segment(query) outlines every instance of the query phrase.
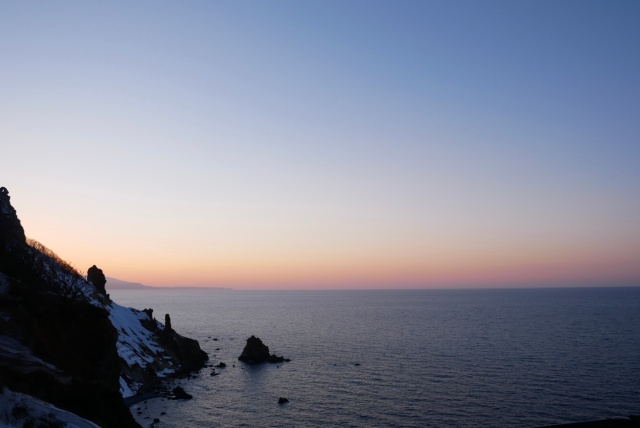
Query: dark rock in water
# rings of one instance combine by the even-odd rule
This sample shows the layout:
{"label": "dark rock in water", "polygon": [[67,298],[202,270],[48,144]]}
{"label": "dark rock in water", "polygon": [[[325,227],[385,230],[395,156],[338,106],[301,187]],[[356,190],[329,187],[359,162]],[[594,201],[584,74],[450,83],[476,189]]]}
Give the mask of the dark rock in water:
{"label": "dark rock in water", "polygon": [[256,363],[267,362],[272,363],[287,362],[291,360],[269,353],[269,348],[263,344],[261,340],[255,336],[251,336],[247,341],[247,343],[241,355],[238,359],[241,361],[249,363]]}
{"label": "dark rock in water", "polygon": [[359,366],[362,364],[358,363],[354,363],[354,366]]}
{"label": "dark rock in water", "polygon": [[289,402],[290,401],[286,398],[284,397],[279,397],[278,402],[278,404],[284,404]]}
{"label": "dark rock in water", "polygon": [[214,371],[213,370],[210,374],[210,376],[216,376],[220,374]]}
{"label": "dark rock in water", "polygon": [[268,357],[267,362],[272,363],[280,363],[285,361],[284,357],[280,356],[275,356],[277,355],[273,354]]}
{"label": "dark rock in water", "polygon": [[165,328],[164,326],[165,331],[170,331],[172,330],[170,314],[169,316],[168,312],[165,316]]}
{"label": "dark rock in water", "polygon": [[175,387],[173,391],[173,395],[175,399],[191,399],[194,397],[193,396],[187,393],[182,387],[178,386],[176,387]]}
{"label": "dark rock in water", "polygon": [[221,362],[217,365],[213,367],[221,368],[225,368],[226,366],[227,365],[223,362]]}
{"label": "dark rock in water", "polygon": [[238,359],[244,362],[263,362],[267,361],[270,356],[268,347],[262,343],[260,339],[252,335],[248,340],[247,338],[247,343],[241,355]]}
{"label": "dark rock in water", "polygon": [[105,286],[107,281],[105,276],[102,270],[95,265],[94,265],[88,269],[87,274],[87,281],[91,283],[101,294],[106,295],[106,290]]}

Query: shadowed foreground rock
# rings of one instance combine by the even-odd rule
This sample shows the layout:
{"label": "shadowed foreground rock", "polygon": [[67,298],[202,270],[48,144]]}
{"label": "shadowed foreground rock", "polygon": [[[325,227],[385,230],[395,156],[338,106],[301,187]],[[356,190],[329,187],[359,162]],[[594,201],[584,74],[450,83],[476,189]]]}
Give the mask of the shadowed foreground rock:
{"label": "shadowed foreground rock", "polygon": [[268,346],[264,345],[260,339],[252,335],[248,340],[242,353],[238,359],[241,361],[249,363],[258,363],[267,362],[272,363],[289,362],[290,360],[274,354],[270,354]]}
{"label": "shadowed foreground rock", "polygon": [[116,351],[117,333],[109,320],[107,311],[80,301],[72,301],[50,293],[37,293],[24,284],[16,284],[6,295],[0,295],[0,309],[11,322],[0,321],[0,388],[5,387],[12,391],[27,394],[92,421],[103,427],[138,427],[121,398],[119,380],[121,369],[121,362]]}

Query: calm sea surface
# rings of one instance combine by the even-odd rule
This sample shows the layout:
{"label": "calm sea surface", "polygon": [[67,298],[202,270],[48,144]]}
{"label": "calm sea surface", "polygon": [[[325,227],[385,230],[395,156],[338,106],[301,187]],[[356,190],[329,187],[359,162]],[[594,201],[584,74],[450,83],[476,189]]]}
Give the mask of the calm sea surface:
{"label": "calm sea surface", "polygon": [[[132,406],[143,411],[137,420],[145,427],[158,417],[164,427],[267,426],[307,426],[524,427],[640,413],[640,288],[596,288],[582,289],[366,291],[250,291],[196,290],[110,291],[112,298],[121,305],[154,309],[154,316],[164,322],[164,313],[170,313],[175,331],[198,340],[214,364],[225,362],[228,368],[216,369],[218,376],[210,376],[211,369],[203,369],[196,378],[175,381],[195,397],[189,401],[152,400]],[[272,352],[292,359],[290,363],[251,366],[237,361],[248,336],[258,335]],[[289,398],[289,404],[277,405],[279,396]]]}

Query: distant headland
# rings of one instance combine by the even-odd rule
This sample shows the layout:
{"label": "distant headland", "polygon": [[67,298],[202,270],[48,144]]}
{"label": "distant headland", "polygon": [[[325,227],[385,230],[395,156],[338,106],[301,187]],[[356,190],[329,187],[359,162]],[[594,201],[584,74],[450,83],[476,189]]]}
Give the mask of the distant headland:
{"label": "distant headland", "polygon": [[232,288],[216,287],[204,287],[182,286],[177,286],[161,287],[151,286],[145,285],[141,283],[125,281],[120,279],[115,278],[107,277],[106,290],[146,290],[150,291],[179,289],[190,290],[206,289],[207,290],[232,290]]}

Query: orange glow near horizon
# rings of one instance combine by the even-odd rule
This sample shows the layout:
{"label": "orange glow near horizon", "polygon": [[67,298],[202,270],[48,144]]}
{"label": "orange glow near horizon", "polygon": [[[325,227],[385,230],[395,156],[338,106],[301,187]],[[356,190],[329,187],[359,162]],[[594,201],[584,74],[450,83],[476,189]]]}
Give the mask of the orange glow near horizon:
{"label": "orange glow near horizon", "polygon": [[501,287],[589,285],[630,285],[638,282],[639,274],[637,260],[630,259],[626,261],[595,255],[587,258],[555,257],[540,258],[527,261],[483,258],[478,260],[462,259],[441,260],[428,262],[388,260],[316,260],[312,262],[292,259],[275,260],[261,259],[221,259],[208,263],[180,260],[172,260],[160,263],[156,260],[137,260],[127,265],[103,265],[108,276],[154,286],[186,286],[205,287],[209,286],[242,289],[399,288]]}
{"label": "orange glow near horizon", "polygon": [[[552,286],[640,285],[640,245],[633,238],[599,241],[599,245],[588,244],[583,237],[552,242],[530,235],[516,238],[494,235],[489,239],[478,234],[464,239],[455,234],[429,237],[385,236],[372,238],[367,235],[352,235],[349,241],[342,236],[331,237],[308,234],[299,240],[284,234],[281,240],[257,234],[254,242],[238,245],[231,236],[221,236],[217,243],[213,238],[190,239],[160,234],[149,234],[144,240],[132,230],[110,234],[93,225],[67,224],[58,218],[53,222],[43,222],[36,217],[25,215],[23,223],[28,235],[41,242],[83,272],[94,263],[110,277],[151,286],[219,287],[241,289],[432,288]],[[66,231],[75,229],[83,232],[74,237]]]}

